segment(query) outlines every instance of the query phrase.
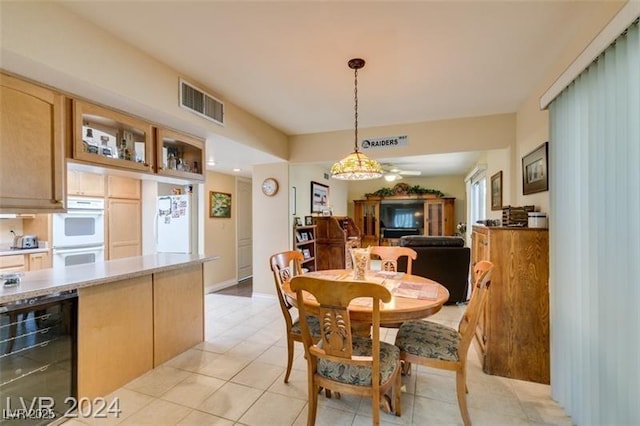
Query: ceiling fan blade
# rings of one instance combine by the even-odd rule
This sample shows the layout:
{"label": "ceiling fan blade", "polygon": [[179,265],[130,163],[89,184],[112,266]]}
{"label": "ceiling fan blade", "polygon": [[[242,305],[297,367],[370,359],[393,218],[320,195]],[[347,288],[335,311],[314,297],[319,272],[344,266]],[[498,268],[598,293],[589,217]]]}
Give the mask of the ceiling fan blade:
{"label": "ceiling fan blade", "polygon": [[398,174],[408,176],[417,176],[421,175],[421,171],[412,171],[406,170],[408,171],[402,171],[402,170],[398,172]]}

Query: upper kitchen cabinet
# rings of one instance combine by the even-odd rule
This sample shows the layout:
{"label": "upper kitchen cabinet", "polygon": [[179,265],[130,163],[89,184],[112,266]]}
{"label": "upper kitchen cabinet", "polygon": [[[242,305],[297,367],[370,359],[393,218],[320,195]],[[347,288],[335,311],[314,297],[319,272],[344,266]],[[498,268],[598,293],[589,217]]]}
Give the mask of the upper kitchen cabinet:
{"label": "upper kitchen cabinet", "polygon": [[71,195],[95,197],[104,197],[105,193],[105,175],[92,173],[75,170],[67,170],[67,195]]}
{"label": "upper kitchen cabinet", "polygon": [[139,119],[111,110],[74,99],[73,107],[74,121],[74,131],[73,154],[74,159],[109,166],[136,170],[143,172],[153,172],[153,165],[152,128],[151,124]]}
{"label": "upper kitchen cabinet", "polygon": [[64,99],[62,95],[43,87],[0,73],[0,213],[6,212],[16,213],[23,212],[32,213],[64,211],[64,190],[65,174],[64,151]]}
{"label": "upper kitchen cabinet", "polygon": [[162,128],[157,128],[157,132],[156,139],[157,143],[156,154],[157,174],[193,180],[204,180],[203,170],[204,160],[204,141],[187,135]]}

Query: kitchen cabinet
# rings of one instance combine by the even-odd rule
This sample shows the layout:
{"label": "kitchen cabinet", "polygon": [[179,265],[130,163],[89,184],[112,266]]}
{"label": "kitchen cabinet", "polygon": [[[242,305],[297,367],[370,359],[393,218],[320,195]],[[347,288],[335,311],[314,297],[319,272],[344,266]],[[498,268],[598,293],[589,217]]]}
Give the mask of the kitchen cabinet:
{"label": "kitchen cabinet", "polygon": [[204,303],[203,270],[200,264],[188,267],[153,274],[153,304],[154,367],[162,364],[189,349],[204,340]]}
{"label": "kitchen cabinet", "polygon": [[156,128],[156,156],[157,174],[162,175],[200,181],[204,181],[204,148],[205,144],[203,140],[164,128]]}
{"label": "kitchen cabinet", "polygon": [[64,97],[60,94],[48,89],[5,74],[0,73],[0,213],[14,213],[57,212],[64,211],[64,187],[65,177],[64,148],[65,128]]}
{"label": "kitchen cabinet", "polygon": [[140,255],[142,251],[141,194],[141,181],[138,179],[120,176],[109,175],[107,179],[107,210],[106,214],[107,226],[106,232],[107,250],[107,259],[115,259]]}
{"label": "kitchen cabinet", "polygon": [[22,253],[17,255],[0,256],[0,272],[25,272],[28,266],[25,261],[25,257]]}
{"label": "kitchen cabinet", "polygon": [[52,266],[52,260],[49,251],[45,252],[39,253],[32,253],[28,255],[28,270],[33,271],[42,269],[51,268]]}
{"label": "kitchen cabinet", "polygon": [[141,204],[140,200],[117,199],[109,198],[107,202],[108,216],[108,260],[141,255],[142,250],[141,237]]}
{"label": "kitchen cabinet", "polygon": [[316,252],[316,225],[307,225],[305,226],[294,226],[294,239],[293,243],[294,249],[300,251],[303,255],[304,259],[301,266],[309,271],[317,271]]}
{"label": "kitchen cabinet", "polygon": [[542,229],[474,226],[472,236],[472,259],[473,265],[481,260],[488,260],[495,264],[487,301],[476,331],[475,341],[485,373],[518,379],[548,384],[550,380],[549,317],[549,302],[548,283],[549,273],[548,230]]}
{"label": "kitchen cabinet", "polygon": [[125,168],[142,172],[153,172],[154,168],[153,147],[153,133],[151,124],[143,120],[112,110],[78,100],[73,100],[73,128],[74,132],[73,147],[73,158],[79,160],[111,167]]}
{"label": "kitchen cabinet", "polygon": [[71,195],[95,197],[104,197],[105,193],[105,179],[104,175],[76,170],[67,170],[67,195]]}
{"label": "kitchen cabinet", "polygon": [[110,175],[108,178],[108,197],[111,198],[134,199],[139,200],[141,197],[141,183],[139,179]]}
{"label": "kitchen cabinet", "polygon": [[90,286],[78,289],[77,366],[77,377],[78,397],[103,397],[153,368],[153,297],[152,274],[142,276],[114,282],[107,285]]}

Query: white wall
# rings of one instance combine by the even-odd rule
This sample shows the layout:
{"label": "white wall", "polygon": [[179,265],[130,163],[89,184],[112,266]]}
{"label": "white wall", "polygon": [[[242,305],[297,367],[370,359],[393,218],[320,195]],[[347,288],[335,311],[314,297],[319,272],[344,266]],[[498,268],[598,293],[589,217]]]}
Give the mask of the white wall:
{"label": "white wall", "polygon": [[[388,126],[365,128],[359,129],[359,138],[363,138],[396,135],[408,135],[410,141],[407,146],[391,150],[383,150],[367,152],[367,156],[376,159],[382,158],[430,154],[487,150],[504,148],[513,144],[516,125],[515,114],[498,114],[488,116],[472,117]],[[353,148],[353,130],[340,131],[290,136],[290,161],[297,163],[313,163],[335,161],[346,156]]]}
{"label": "white wall", "polygon": [[[324,177],[329,175],[329,170],[321,166],[313,164],[307,164],[303,165],[295,164],[290,165],[290,179],[291,185],[296,187],[295,215],[291,215],[291,220],[296,216],[304,220],[304,216],[311,215],[311,181],[329,186],[329,208],[333,210],[333,215],[340,216],[346,216],[348,213],[348,196],[349,182]],[[293,220],[290,224],[293,225]]]}
{"label": "white wall", "polygon": [[487,165],[486,175],[487,183],[487,201],[486,199],[487,213],[486,218],[491,219],[502,219],[502,210],[491,210],[491,177],[502,170],[502,205],[506,206],[510,205],[517,206],[512,200],[517,199],[512,192],[514,187],[513,182],[514,181],[511,158],[512,149],[510,147],[504,149],[486,151],[485,162]]}
{"label": "white wall", "polygon": [[[284,163],[257,165],[253,167],[252,190],[254,195],[252,208],[253,212],[253,293],[259,295],[275,295],[274,281],[269,264],[269,259],[272,254],[290,249],[292,238],[292,228],[289,221],[290,213],[288,188],[290,188],[289,165]],[[275,178],[279,183],[280,189],[276,195],[271,197],[265,196],[261,190],[262,181],[269,177]]]}

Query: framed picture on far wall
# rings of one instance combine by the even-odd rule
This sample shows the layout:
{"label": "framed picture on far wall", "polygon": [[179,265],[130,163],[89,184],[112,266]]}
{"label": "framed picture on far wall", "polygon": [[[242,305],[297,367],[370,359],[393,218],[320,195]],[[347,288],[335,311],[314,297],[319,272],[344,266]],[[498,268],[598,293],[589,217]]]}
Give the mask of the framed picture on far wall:
{"label": "framed picture on far wall", "polygon": [[548,142],[545,142],[530,153],[526,155],[522,158],[523,188],[523,195],[546,191],[548,190]]}
{"label": "framed picture on far wall", "polygon": [[311,181],[311,213],[321,213],[329,208],[329,186],[321,184],[317,182]]}
{"label": "framed picture on far wall", "polygon": [[491,178],[491,210],[501,210],[503,205],[502,196],[502,171],[497,172],[499,173],[494,174]]}
{"label": "framed picture on far wall", "polygon": [[210,191],[210,218],[231,218],[231,194],[218,192]]}

